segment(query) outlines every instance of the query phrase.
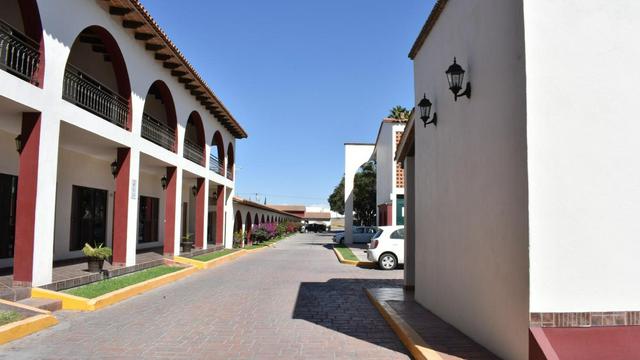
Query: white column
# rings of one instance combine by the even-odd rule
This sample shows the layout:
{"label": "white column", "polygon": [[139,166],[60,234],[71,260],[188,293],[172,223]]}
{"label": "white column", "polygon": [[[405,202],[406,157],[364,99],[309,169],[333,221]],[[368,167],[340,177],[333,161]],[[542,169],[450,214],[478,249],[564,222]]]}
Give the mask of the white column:
{"label": "white column", "polygon": [[132,266],[136,264],[137,237],[139,192],[139,183],[140,173],[139,169],[140,165],[140,152],[136,149],[130,149],[130,168],[129,191],[128,210],[127,233],[126,262],[126,266]]}
{"label": "white column", "polygon": [[183,172],[182,168],[177,165],[175,174],[176,178],[176,200],[175,223],[174,250],[174,256],[179,256],[181,250],[180,245],[182,234],[182,212]]}
{"label": "white column", "polygon": [[234,215],[233,196],[235,190],[231,188],[226,187],[226,191],[227,193],[225,197],[226,201],[225,210],[225,215],[224,244],[226,248],[233,248],[233,233],[235,214]]}
{"label": "white column", "polygon": [[405,212],[405,239],[404,243],[405,249],[404,280],[404,284],[406,288],[413,288],[415,285],[415,244],[416,240],[415,225],[415,156],[407,156],[405,159],[404,174],[405,172],[405,202],[404,206]]}
{"label": "white column", "polygon": [[60,124],[59,120],[46,112],[42,114],[38,163],[37,194],[36,199],[33,262],[33,269],[32,286],[44,285],[52,282],[54,235],[55,222],[56,194]]}

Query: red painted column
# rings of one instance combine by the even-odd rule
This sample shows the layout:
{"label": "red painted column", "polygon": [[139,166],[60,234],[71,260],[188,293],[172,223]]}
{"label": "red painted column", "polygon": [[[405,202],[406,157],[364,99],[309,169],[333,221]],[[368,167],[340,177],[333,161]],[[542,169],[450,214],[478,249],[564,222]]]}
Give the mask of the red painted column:
{"label": "red painted column", "polygon": [[38,172],[41,120],[41,113],[23,113],[22,128],[22,150],[20,154],[16,214],[14,259],[13,282],[14,286],[30,286],[33,278],[33,265],[35,218]]}
{"label": "red painted column", "polygon": [[118,166],[115,180],[116,186],[114,205],[113,245],[113,266],[125,266],[126,262],[127,240],[128,210],[129,193],[130,171],[130,148],[118,148],[117,153],[117,162]]}
{"label": "red painted column", "polygon": [[175,249],[176,221],[176,196],[177,192],[176,167],[167,167],[166,171],[167,185],[165,192],[165,226],[163,255],[168,256],[173,256]]}
{"label": "red painted column", "polygon": [[196,196],[196,212],[195,221],[196,225],[195,236],[195,247],[199,249],[204,248],[204,244],[206,240],[205,228],[204,224],[205,222],[205,218],[207,194],[205,193],[204,178],[197,178],[196,189],[197,189]]}
{"label": "red painted column", "polygon": [[217,188],[216,216],[216,224],[215,245],[222,245],[224,237],[224,216],[225,190],[224,186],[219,185]]}

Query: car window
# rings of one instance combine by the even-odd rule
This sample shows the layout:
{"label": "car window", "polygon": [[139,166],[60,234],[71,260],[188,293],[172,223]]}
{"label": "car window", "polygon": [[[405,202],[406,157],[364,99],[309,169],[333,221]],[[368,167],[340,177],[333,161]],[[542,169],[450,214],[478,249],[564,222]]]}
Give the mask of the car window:
{"label": "car window", "polygon": [[368,228],[367,231],[367,233],[371,234],[375,234],[376,233],[376,229],[372,228]]}
{"label": "car window", "polygon": [[373,237],[374,239],[379,238],[383,231],[382,230],[378,230]]}
{"label": "car window", "polygon": [[364,229],[360,227],[358,227],[354,229],[354,233],[359,233],[357,234],[363,233]]}
{"label": "car window", "polygon": [[404,239],[404,229],[399,229],[395,231],[390,235],[390,238],[395,239]]}

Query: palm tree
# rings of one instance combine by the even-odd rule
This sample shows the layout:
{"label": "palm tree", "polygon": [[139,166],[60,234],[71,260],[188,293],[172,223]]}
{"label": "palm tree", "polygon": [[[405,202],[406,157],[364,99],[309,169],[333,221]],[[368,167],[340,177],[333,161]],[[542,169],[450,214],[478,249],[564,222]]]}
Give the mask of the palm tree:
{"label": "palm tree", "polygon": [[404,107],[398,105],[398,106],[393,107],[390,111],[388,117],[393,119],[408,120],[410,114],[409,110]]}

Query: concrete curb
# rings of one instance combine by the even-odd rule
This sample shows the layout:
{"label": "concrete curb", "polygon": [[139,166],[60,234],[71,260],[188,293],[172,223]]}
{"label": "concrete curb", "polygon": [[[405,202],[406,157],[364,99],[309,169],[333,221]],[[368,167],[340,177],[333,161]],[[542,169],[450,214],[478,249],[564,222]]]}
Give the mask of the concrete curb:
{"label": "concrete curb", "polygon": [[374,268],[376,267],[376,263],[368,261],[357,261],[344,259],[341,253],[334,247],[332,247],[332,249],[337,258],[340,263],[353,266],[365,267],[370,268]]}
{"label": "concrete curb", "polygon": [[67,310],[94,311],[125,300],[134,296],[179,280],[192,274],[199,270],[194,267],[187,267],[185,269],[141,282],[92,299],[89,299],[68,294],[39,288],[32,288],[32,297],[36,298],[55,299],[61,300],[63,309]]}
{"label": "concrete curb", "polygon": [[442,360],[442,358],[438,352],[429,347],[419,334],[394,311],[386,302],[380,301],[367,289],[364,289],[369,299],[377,309],[415,359],[424,360]]}
{"label": "concrete curb", "polygon": [[194,266],[195,267],[200,270],[208,269],[213,268],[222,264],[226,263],[246,254],[245,250],[238,250],[223,256],[207,261],[203,261],[195,260],[191,258],[187,258],[178,256],[174,257],[175,262]]}
{"label": "concrete curb", "polygon": [[2,300],[0,298],[0,302],[7,305],[24,309],[37,313],[39,314],[22,320],[0,326],[0,344],[4,344],[37,332],[57,324],[58,320],[48,311],[13,302]]}

